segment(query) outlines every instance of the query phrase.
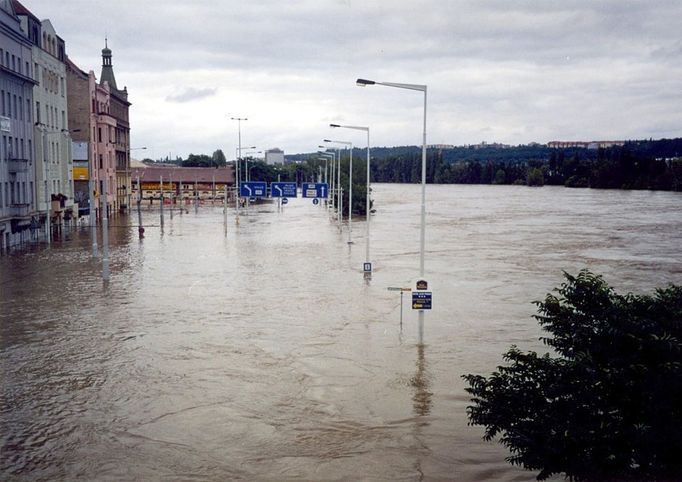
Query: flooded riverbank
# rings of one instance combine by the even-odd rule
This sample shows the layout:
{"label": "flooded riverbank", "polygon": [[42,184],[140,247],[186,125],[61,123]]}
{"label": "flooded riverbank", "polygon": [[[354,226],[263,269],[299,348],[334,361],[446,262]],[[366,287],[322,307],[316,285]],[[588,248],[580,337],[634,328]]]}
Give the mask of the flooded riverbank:
{"label": "flooded riverbank", "polygon": [[468,427],[465,410],[468,400],[460,374],[491,372],[511,343],[525,349],[542,349],[532,303],[561,282],[563,270],[575,272],[585,267],[602,274],[617,290],[643,292],[671,282],[682,283],[682,197],[677,193],[580,190],[510,186],[427,186],[426,276],[434,293],[433,310],[425,314],[425,346],[417,346],[416,316],[406,299],[402,330],[399,323],[399,296],[387,286],[409,286],[417,279],[419,248],[419,185],[375,185],[377,212],[371,223],[373,278],[368,284],[363,279],[365,220],[354,220],[351,246],[323,208],[299,198],[278,212],[276,204],[253,205],[237,227],[232,209],[225,229],[221,207],[206,207],[168,218],[161,234],[157,210],[144,210],[145,240],[137,240],[136,216],[114,218],[111,229],[111,282],[103,286],[100,261],[91,258],[89,230],[76,231],[65,242],[0,257],[2,404],[2,478],[66,480],[206,480],[246,479],[369,480],[534,480],[534,474],[506,465],[504,448],[481,440],[481,427]]}

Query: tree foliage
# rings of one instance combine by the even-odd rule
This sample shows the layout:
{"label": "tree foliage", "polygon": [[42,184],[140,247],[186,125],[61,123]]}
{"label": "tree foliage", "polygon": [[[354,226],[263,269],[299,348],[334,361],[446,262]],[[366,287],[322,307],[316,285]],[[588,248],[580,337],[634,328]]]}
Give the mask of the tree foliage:
{"label": "tree foliage", "polygon": [[682,304],[682,286],[671,285],[650,295],[619,295],[599,276],[583,271],[577,277],[566,274],[566,281],[542,302],[537,302],[539,314],[534,316],[549,335],[542,339],[558,356],[521,351],[513,346],[504,356],[505,364],[487,378],[479,375],[464,375],[473,404],[467,408],[470,424],[485,426],[484,440],[499,439],[510,451],[509,462],[531,470],[539,470],[538,480],[562,473],[576,480],[682,480]]}

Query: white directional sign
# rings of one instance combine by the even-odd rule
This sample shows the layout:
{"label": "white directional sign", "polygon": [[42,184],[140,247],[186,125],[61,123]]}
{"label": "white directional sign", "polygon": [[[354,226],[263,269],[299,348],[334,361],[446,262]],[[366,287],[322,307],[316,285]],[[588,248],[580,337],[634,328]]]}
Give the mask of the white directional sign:
{"label": "white directional sign", "polygon": [[328,198],[328,183],[302,183],[302,197],[307,198]]}

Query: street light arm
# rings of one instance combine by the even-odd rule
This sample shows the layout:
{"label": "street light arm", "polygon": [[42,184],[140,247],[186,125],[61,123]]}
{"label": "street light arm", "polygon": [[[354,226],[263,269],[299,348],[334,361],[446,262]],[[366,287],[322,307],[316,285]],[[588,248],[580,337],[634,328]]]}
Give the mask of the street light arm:
{"label": "street light arm", "polygon": [[358,130],[369,132],[369,127],[359,126],[340,125],[336,124],[329,124],[330,127],[337,128],[342,128]]}
{"label": "street light arm", "polygon": [[342,145],[352,146],[352,142],[348,141],[334,140],[325,139],[324,142],[331,143],[344,144]]}
{"label": "street light arm", "polygon": [[419,84],[394,83],[390,82],[379,82],[363,79],[357,79],[356,84],[362,87],[369,85],[380,85],[411,90],[414,90],[426,92],[428,86]]}

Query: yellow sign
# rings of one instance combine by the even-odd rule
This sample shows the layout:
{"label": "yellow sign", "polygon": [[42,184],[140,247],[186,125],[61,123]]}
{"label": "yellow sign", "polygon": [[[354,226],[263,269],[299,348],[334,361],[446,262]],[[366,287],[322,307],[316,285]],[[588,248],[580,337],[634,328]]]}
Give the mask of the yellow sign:
{"label": "yellow sign", "polygon": [[88,180],[89,178],[89,171],[87,167],[73,167],[73,179],[76,180]]}

